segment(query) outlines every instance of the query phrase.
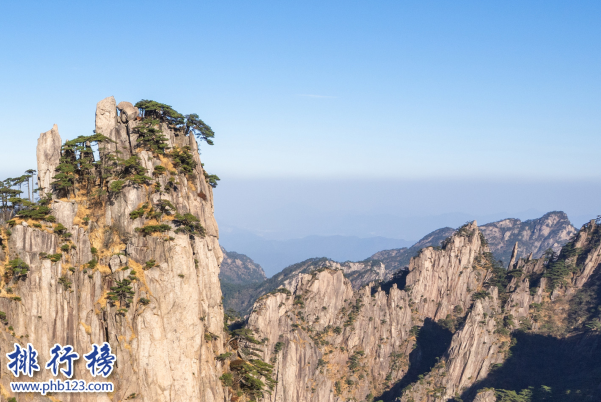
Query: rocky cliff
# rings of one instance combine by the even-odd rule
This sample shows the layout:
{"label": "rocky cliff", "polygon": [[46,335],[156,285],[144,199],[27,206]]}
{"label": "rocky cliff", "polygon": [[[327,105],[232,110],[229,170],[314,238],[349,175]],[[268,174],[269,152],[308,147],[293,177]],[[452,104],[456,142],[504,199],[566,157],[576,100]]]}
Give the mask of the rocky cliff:
{"label": "rocky cliff", "polygon": [[[274,277],[244,289],[233,300],[251,313],[245,321],[224,314],[218,269],[223,258],[213,213],[212,189],[218,178],[207,173],[201,164],[196,136],[211,143],[212,131],[195,115],[182,116],[169,106],[150,101],[116,103],[111,96],[97,105],[95,134],[63,142],[56,126],[39,137],[37,153],[41,200],[36,204],[12,194],[10,216],[0,230],[0,269],[4,282],[0,290],[0,350],[11,351],[15,344],[36,346],[41,364],[49,360],[52,345],[73,345],[80,354],[89,352],[94,344],[109,343],[118,360],[110,379],[115,385],[114,393],[58,394],[61,401],[282,401],[473,401],[599,400],[601,365],[601,221],[591,221],[576,233],[561,213],[551,213],[537,221],[506,220],[479,228],[474,221],[444,236],[447,228],[423,239],[405,270],[391,272],[381,260],[340,263],[326,259],[311,259],[290,267]],[[8,383],[14,379],[4,363],[0,370],[0,394],[3,399],[14,398]],[[75,378],[94,381],[81,360],[75,364]],[[57,395],[29,394],[25,400],[57,402]],[[47,369],[33,375],[34,382],[53,378]],[[379,253],[393,262],[407,253]],[[240,255],[232,257],[231,266],[249,264]],[[493,251],[505,254],[509,264],[500,264]],[[248,265],[248,271],[257,276],[259,268]]]}
{"label": "rocky cliff", "polygon": [[[440,246],[444,240],[453,234],[456,230],[451,228],[441,228],[427,235],[411,247],[380,251],[364,261],[339,263],[327,258],[315,258],[291,265],[265,282],[253,284],[241,282],[236,279],[228,279],[224,276],[228,266],[227,257],[222,266],[222,290],[225,298],[224,303],[227,307],[245,314],[250,310],[252,304],[258,297],[279,287],[285,282],[298,275],[326,266],[341,268],[356,290],[371,281],[386,281],[397,275],[397,271],[408,267],[412,257],[416,256],[423,248]],[[549,248],[557,250],[576,232],[563,212],[551,212],[541,218],[522,222],[516,219],[509,219],[480,226],[482,233],[490,235],[491,241],[486,237],[494,258],[508,263],[516,242],[520,242],[515,258],[527,256],[532,253],[535,259]],[[249,262],[240,260],[237,266],[232,266],[234,270],[239,270]]]}
{"label": "rocky cliff", "polygon": [[417,342],[420,333],[438,320],[463,316],[473,304],[470,296],[481,288],[489,272],[487,250],[476,224],[468,224],[446,241],[443,249],[426,248],[411,261],[408,274],[377,287],[365,286],[355,291],[341,269],[325,266],[310,273],[303,273],[285,283],[282,288],[260,298],[255,304],[248,320],[248,328],[254,331],[259,339],[266,339],[262,357],[272,362],[277,383],[267,401],[333,401],[349,399],[366,400],[381,394],[403,378],[408,372],[414,349],[424,347]]}
{"label": "rocky cliff", "polygon": [[[319,401],[374,400],[414,402],[419,401],[494,401],[498,397],[505,401],[537,401],[552,396],[558,400],[595,400],[598,390],[594,378],[601,369],[596,359],[601,353],[598,346],[601,317],[598,308],[601,304],[601,230],[598,222],[592,221],[571,238],[559,253],[547,253],[539,259],[517,257],[518,243],[509,271],[494,258],[486,238],[475,223],[462,227],[438,247],[427,247],[411,260],[408,270],[387,282],[355,289],[339,267],[324,266],[303,272],[283,283],[282,287],[263,296],[254,304],[246,327],[263,341],[260,356],[274,365],[275,384],[272,392],[264,398],[269,401]],[[567,365],[548,364],[544,367],[532,366],[534,359],[552,362],[556,355]],[[540,354],[534,356],[527,351],[532,347]],[[569,379],[562,379],[562,373],[572,373]],[[523,373],[516,380],[515,372]],[[544,373],[544,380],[536,373]]]}
{"label": "rocky cliff", "polygon": [[[115,385],[115,392],[108,394],[60,393],[61,401],[120,401],[128,399],[146,401],[221,401],[225,397],[220,380],[221,363],[214,358],[223,352],[224,324],[218,275],[222,254],[218,241],[218,228],[214,219],[212,190],[208,174],[203,170],[194,133],[198,125],[164,105],[146,102],[146,110],[140,110],[126,101],[117,105],[112,96],[97,104],[95,135],[62,142],[57,127],[41,135],[37,150],[39,178],[42,200],[38,205],[26,205],[2,230],[2,259],[0,267],[5,283],[0,294],[0,309],[5,320],[4,331],[0,331],[0,349],[6,352],[13,349],[13,343],[32,343],[38,350],[40,363],[48,361],[50,348],[55,344],[71,344],[80,355],[91,351],[93,343],[109,342],[118,359],[110,379]],[[1,368],[0,388],[3,398],[12,397],[8,383],[12,380],[4,363]],[[93,380],[82,360],[75,364],[75,379]],[[38,382],[52,377],[43,368],[33,379]],[[30,394],[27,400],[59,400],[54,397]]]}
{"label": "rocky cliff", "polygon": [[514,260],[506,273],[498,269],[496,278],[491,277],[486,294],[474,294],[478,299],[463,324],[454,335],[449,348],[436,367],[402,393],[401,401],[432,401],[453,399],[494,401],[498,397],[505,401],[526,401],[559,400],[564,401],[597,400],[600,395],[597,376],[601,368],[596,360],[601,354],[598,333],[601,329],[599,310],[600,304],[599,268],[601,264],[601,230],[596,220],[586,225],[557,253],[548,253],[536,261],[530,257]]}
{"label": "rocky cliff", "polygon": [[224,297],[224,304],[226,308],[235,310],[244,314],[247,314],[258,297],[282,287],[287,282],[292,280],[302,273],[308,273],[326,267],[333,269],[337,269],[344,273],[346,277],[356,289],[372,281],[384,281],[392,277],[392,273],[386,271],[384,264],[378,261],[348,262],[341,263],[325,258],[312,258],[293,265],[287,268],[270,278],[260,283],[248,284],[232,284],[225,282],[221,284]]}

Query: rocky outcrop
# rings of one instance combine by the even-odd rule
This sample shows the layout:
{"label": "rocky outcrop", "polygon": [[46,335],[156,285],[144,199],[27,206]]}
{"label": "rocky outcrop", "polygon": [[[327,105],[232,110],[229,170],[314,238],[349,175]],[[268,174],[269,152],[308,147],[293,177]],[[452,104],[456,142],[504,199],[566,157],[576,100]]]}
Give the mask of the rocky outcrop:
{"label": "rocky outcrop", "polygon": [[[50,207],[57,222],[16,219],[14,227],[3,231],[5,260],[0,261],[0,269],[10,283],[0,292],[0,310],[5,313],[10,330],[0,331],[0,350],[13,350],[13,343],[32,343],[38,350],[40,363],[48,361],[50,348],[56,343],[73,345],[80,355],[91,351],[93,343],[109,342],[118,360],[110,379],[116,386],[112,394],[66,393],[60,396],[61,401],[119,401],[129,399],[144,401],[223,401],[225,396],[220,379],[221,363],[214,358],[224,351],[223,311],[218,275],[223,256],[218,241],[218,230],[213,216],[212,189],[206,182],[194,137],[163,124],[161,128],[170,149],[188,150],[190,171],[181,170],[171,153],[154,153],[135,141],[133,133],[139,121],[118,122],[114,97],[99,102],[96,113],[96,133],[102,133],[114,141],[101,144],[101,152],[123,158],[112,162],[119,169],[131,155],[138,157],[130,160],[141,177],[122,173],[119,185],[102,187],[99,175],[91,182],[77,181],[74,192],[64,199],[62,193],[54,191]],[[42,135],[38,143],[38,168],[41,187],[48,188],[60,155],[60,139],[56,128]],[[30,268],[25,276],[16,277],[8,262],[20,259]],[[4,364],[0,383],[3,396],[8,398],[11,378]],[[93,381],[83,361],[77,361],[74,378]],[[50,379],[49,370],[43,370],[34,376],[35,382]],[[125,286],[131,286],[131,296],[119,291]],[[50,400],[34,393],[29,400]],[[162,215],[156,213],[161,205],[168,205]],[[152,226],[160,226],[160,232],[152,232]],[[195,228],[186,227],[187,218]],[[110,291],[119,295],[113,301]]]}
{"label": "rocky outcrop", "polygon": [[104,99],[99,102],[96,107],[95,124],[95,133],[105,135],[110,138],[113,130],[117,125],[117,113],[116,102],[113,96]]}
{"label": "rocky outcrop", "polygon": [[484,251],[481,236],[475,221],[459,229],[457,235],[452,236],[445,245],[445,250],[437,250],[431,247],[423,249],[419,255],[412,259],[409,268],[410,272],[406,280],[411,289],[412,295],[419,295],[418,311],[425,317],[429,317],[435,320],[441,319],[452,313],[456,306],[459,306],[465,311],[471,302],[470,295],[484,282],[487,272],[478,265],[474,264],[476,258],[481,256]]}
{"label": "rocky outcrop", "polygon": [[235,284],[245,284],[262,282],[267,279],[263,268],[246,255],[238,253],[232,251],[228,252],[222,247],[221,247],[224,257],[220,268],[220,281]]}
{"label": "rocky outcrop", "polygon": [[412,324],[410,302],[396,286],[387,294],[381,290],[372,296],[369,286],[355,292],[340,270],[325,269],[314,274],[302,274],[289,285],[291,292],[276,292],[257,301],[247,325],[256,332],[260,338],[266,338],[263,358],[274,363],[277,383],[272,393],[266,400],[275,401],[333,401],[344,395],[365,399],[369,393],[378,392],[389,374],[393,380],[405,371],[401,359],[411,351],[412,342],[408,339]]}
{"label": "rocky outcrop", "polygon": [[57,125],[55,124],[52,129],[44,133],[40,134],[36,150],[37,162],[38,184],[40,196],[44,196],[47,192],[51,192],[51,183],[52,183],[56,168],[60,162],[62,140],[59,134]]}
{"label": "rocky outcrop", "polygon": [[496,288],[492,288],[489,296],[483,299],[476,300],[463,326],[454,336],[450,347],[443,359],[430,372],[427,376],[407,389],[400,400],[404,402],[412,400],[428,401],[445,400],[458,396],[467,388],[477,381],[485,378],[490,371],[492,366],[501,362],[505,359],[505,354],[498,335],[495,331],[497,324],[495,318],[501,313]]}
{"label": "rocky outcrop", "polygon": [[[582,286],[598,276],[601,231],[593,220],[558,253],[537,259],[516,257],[522,245],[513,243],[514,261],[507,271],[489,251],[485,237],[474,222],[459,229],[438,247],[427,247],[411,260],[407,271],[401,271],[389,282],[357,289],[345,278],[341,267],[297,267],[305,271],[281,284],[280,288],[258,299],[248,320],[248,326],[265,342],[262,357],[273,362],[278,382],[271,394],[264,399],[271,401],[332,401],[376,399],[431,402],[459,398],[465,400],[492,401],[496,400],[494,390],[483,388],[493,371],[504,365],[512,344],[511,331],[519,330],[523,333],[556,331],[560,322],[601,329],[601,318],[583,317],[579,322],[568,316],[577,310],[566,305],[571,300],[589,300],[593,291],[575,298]],[[424,350],[416,337],[429,325],[453,332],[447,349],[418,377],[413,366],[418,367]]]}
{"label": "rocky outcrop", "polygon": [[118,120],[117,107],[115,99],[112,95],[98,102],[96,110],[96,124],[95,133],[108,137],[111,141],[103,144],[100,152],[104,155],[112,155],[124,158],[130,155],[133,150],[130,143],[131,136],[127,133],[131,131],[127,121],[124,123]]}
{"label": "rocky outcrop", "polygon": [[[463,227],[445,243],[442,249],[427,248],[411,261],[408,274],[399,281],[379,287],[365,286],[356,291],[341,269],[323,268],[307,273],[303,273],[283,284],[283,288],[261,297],[255,304],[248,320],[248,327],[255,331],[258,338],[265,339],[264,358],[274,362],[278,383],[267,401],[336,401],[351,398],[363,400],[380,394],[406,374],[409,367],[409,357],[416,344],[416,336],[425,322],[463,316],[472,304],[471,295],[481,288],[487,275],[486,250],[476,224],[472,223]],[[473,309],[481,314],[491,309],[480,301]]]}
{"label": "rocky outcrop", "polygon": [[[601,263],[601,248],[599,244],[600,231],[599,224],[596,220],[592,220],[586,225],[585,225],[576,238],[574,245],[574,250],[582,250],[587,252],[584,261],[581,257],[581,267],[577,274],[572,279],[573,285],[577,288],[582,288]],[[575,265],[578,261],[578,255],[575,259],[573,255],[572,258]]]}
{"label": "rocky outcrop", "polygon": [[[528,257],[511,263],[506,277],[502,270],[496,269],[504,276],[491,277],[491,282],[496,282],[498,287],[490,287],[487,293],[477,293],[478,299],[472,308],[464,324],[454,335],[451,346],[439,364],[420,380],[402,394],[401,401],[433,401],[455,397],[477,401],[495,401],[495,392],[486,388],[498,383],[507,384],[500,373],[497,377],[489,378],[493,367],[502,367],[508,355],[512,331],[519,330],[521,334],[540,334],[550,337],[568,338],[585,330],[601,328],[601,320],[590,304],[600,288],[599,274],[601,246],[601,231],[597,221],[591,221],[557,254],[547,254],[536,261]],[[586,345],[585,351],[573,351],[586,354],[596,348],[584,337],[582,343]],[[509,282],[501,289],[503,297],[498,296],[503,277]],[[512,377],[512,373],[507,371],[506,376]],[[559,389],[557,395],[566,392]],[[571,389],[574,384],[566,383]],[[599,391],[587,390],[593,394]],[[551,392],[549,387],[543,392]]]}
{"label": "rocky outcrop", "polygon": [[360,262],[346,262],[342,263],[332,262],[330,265],[341,270],[345,273],[345,275],[351,282],[354,288],[357,289],[371,282],[382,282],[391,278],[393,274],[386,270],[385,266],[382,262],[376,261],[364,261]]}
{"label": "rocky outcrop", "polygon": [[133,106],[133,104],[129,102],[121,101],[117,106],[117,108],[120,112],[119,120],[124,124],[137,119],[139,114],[139,109]]}

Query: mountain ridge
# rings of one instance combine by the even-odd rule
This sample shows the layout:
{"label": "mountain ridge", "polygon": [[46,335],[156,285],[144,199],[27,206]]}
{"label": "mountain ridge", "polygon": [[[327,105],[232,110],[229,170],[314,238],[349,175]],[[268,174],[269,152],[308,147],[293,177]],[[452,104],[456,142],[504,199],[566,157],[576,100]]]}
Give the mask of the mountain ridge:
{"label": "mountain ridge", "polygon": [[[601,220],[593,220],[574,234],[559,252],[547,252],[539,258],[514,258],[508,268],[493,257],[485,236],[474,223],[459,228],[439,247],[430,246],[422,249],[411,261],[404,277],[393,278],[390,284],[372,284],[355,289],[340,269],[321,268],[297,275],[284,283],[284,288],[264,295],[256,301],[245,327],[267,342],[261,357],[274,365],[274,373],[280,380],[265,401],[335,401],[352,400],[414,402],[456,401],[503,402],[560,400],[565,401],[596,400],[601,367],[594,357],[601,356],[599,344],[601,292]],[[566,359],[571,353],[553,348],[566,335],[576,336],[572,362],[576,365],[565,368],[542,355],[529,354],[528,349]],[[518,378],[514,374],[520,364],[529,364]],[[567,369],[583,380],[563,376]],[[537,369],[536,358],[547,364]],[[529,342],[525,349],[520,342]]]}
{"label": "mountain ridge", "polygon": [[267,276],[271,277],[283,269],[300,261],[316,257],[326,256],[338,261],[355,261],[362,260],[380,250],[395,247],[409,246],[415,242],[378,236],[372,237],[345,236],[341,235],[323,236],[316,235],[284,240],[267,239],[248,232],[223,235],[224,239],[223,244],[225,248],[250,256],[253,260],[264,268]]}
{"label": "mountain ridge", "polygon": [[267,279],[264,271],[262,267],[247,256],[233,251],[228,251],[223,247],[221,247],[224,257],[224,258],[220,266],[220,271],[219,275],[220,281],[232,284],[245,284],[262,282]]}
{"label": "mountain ridge", "polygon": [[[504,219],[478,226],[486,237],[491,250],[497,259],[501,260],[504,264],[508,264],[516,242],[519,242],[517,258],[527,257],[530,252],[534,258],[538,258],[550,248],[557,252],[578,230],[573,227],[565,213],[561,211],[551,211],[539,218],[523,221],[513,218]],[[439,229],[427,235],[410,248],[383,250],[371,256],[368,260],[379,260],[384,262],[389,270],[401,268],[408,265],[410,258],[416,255],[421,248],[429,246],[439,246],[445,238],[451,235],[455,230],[447,227]]]}
{"label": "mountain ridge", "polygon": [[[417,256],[422,249],[432,246],[438,247],[447,239],[455,233],[457,229],[441,228],[425,236],[412,246],[407,248],[380,251],[366,260],[357,262],[338,262],[326,257],[308,259],[291,265],[264,282],[252,284],[248,283],[221,281],[225,307],[246,314],[255,299],[283,285],[285,281],[302,273],[325,267],[341,269],[352,283],[354,288],[358,288],[372,281],[385,281],[391,279],[396,271],[407,267],[412,257]],[[569,222],[565,213],[552,211],[539,218],[522,222],[516,219],[507,219],[483,225],[479,227],[483,233],[493,233],[498,236],[494,238],[488,244],[496,260],[502,260],[513,251],[514,246],[513,239],[530,240],[530,242],[520,243],[519,249],[523,255],[527,251],[538,257],[547,250],[541,250],[548,245],[554,246],[556,251],[561,245],[566,243],[576,230]],[[509,234],[508,241],[499,241],[499,232],[502,239],[505,234]],[[532,239],[525,234],[534,234]]]}

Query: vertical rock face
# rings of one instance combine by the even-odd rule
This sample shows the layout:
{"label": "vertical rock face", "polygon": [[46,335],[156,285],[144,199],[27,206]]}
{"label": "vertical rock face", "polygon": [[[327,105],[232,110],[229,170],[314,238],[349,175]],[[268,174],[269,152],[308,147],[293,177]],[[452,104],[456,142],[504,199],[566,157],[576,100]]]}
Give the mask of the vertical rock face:
{"label": "vertical rock face", "polygon": [[[109,342],[118,360],[109,379],[116,385],[112,394],[66,393],[59,396],[61,401],[120,401],[130,399],[148,401],[223,401],[224,395],[220,380],[221,365],[214,357],[223,352],[223,310],[218,275],[223,256],[218,243],[218,229],[213,214],[212,189],[205,180],[195,139],[163,124],[162,130],[171,149],[188,149],[194,162],[189,173],[179,169],[170,154],[157,155],[132,142],[132,149],[149,177],[137,184],[133,179],[123,178],[123,189],[105,192],[89,191],[84,185],[76,184],[75,194],[63,199],[56,191],[50,206],[57,223],[16,220],[10,236],[4,233],[6,259],[0,262],[0,268],[6,274],[9,262],[20,257],[30,268],[25,278],[10,280],[10,294],[6,288],[0,292],[0,307],[13,331],[0,331],[0,350],[11,351],[14,343],[32,343],[40,353],[39,360],[44,365],[49,358],[49,349],[56,343],[73,345],[80,356],[92,350],[91,345]],[[138,121],[128,122],[131,128],[116,120],[115,101],[112,97],[99,102],[96,114],[96,131],[116,141],[106,146],[130,152],[128,132],[133,133]],[[60,155],[60,139],[56,128],[42,135],[38,144],[38,169],[42,185],[48,188]],[[110,300],[109,292],[125,280],[130,281],[133,294],[129,302]],[[183,224],[175,218],[175,211],[182,215],[191,213],[206,232],[182,230]],[[7,397],[12,377],[3,363],[0,379],[1,393]],[[74,378],[93,381],[82,359],[75,364]],[[162,216],[152,215],[161,202],[173,205]],[[163,224],[162,233],[145,233],[141,229]],[[52,378],[43,368],[32,380],[41,381]],[[156,166],[164,166],[166,174],[151,175]],[[38,394],[27,400],[49,400]],[[129,216],[135,210],[143,212]]]}
{"label": "vertical rock face", "polygon": [[128,128],[127,121],[124,123],[118,120],[116,100],[111,96],[98,102],[96,110],[96,124],[95,133],[103,135],[111,139],[111,142],[105,144],[103,153],[110,154],[124,158],[130,155],[132,150],[130,146],[130,137],[128,134]]}
{"label": "vertical rock face", "polygon": [[[518,242],[516,242],[513,248],[513,250],[511,256],[510,261],[508,266],[511,267],[515,264],[518,252]],[[529,254],[532,255],[532,254],[533,253]]]}
{"label": "vertical rock face", "polygon": [[98,102],[96,109],[95,122],[95,129],[96,133],[105,135],[108,137],[110,137],[112,131],[117,125],[117,113],[116,102],[113,96],[104,99]]}
{"label": "vertical rock face", "polygon": [[[430,402],[460,398],[467,401],[493,402],[496,398],[493,390],[482,388],[489,380],[491,372],[505,363],[512,343],[512,332],[549,334],[568,333],[569,328],[601,328],[601,316],[596,308],[583,309],[588,316],[571,306],[572,300],[586,304],[601,287],[601,278],[598,270],[601,264],[601,230],[597,221],[591,221],[556,254],[537,259],[516,257],[521,246],[513,243],[514,257],[508,271],[493,258],[486,241],[475,222],[460,228],[439,247],[427,247],[411,260],[408,273],[378,287],[368,286],[355,290],[340,267],[323,268],[302,274],[285,282],[283,288],[261,297],[255,304],[247,325],[265,342],[262,357],[273,362],[278,382],[271,394],[264,398],[270,401],[334,401],[382,399],[409,402]],[[429,366],[424,366],[419,377],[412,367],[418,367],[420,357],[427,349],[420,335],[429,325],[452,331],[450,342]]]}
{"label": "vertical rock face", "polygon": [[426,377],[409,387],[400,400],[404,402],[413,400],[428,401],[446,400],[455,396],[459,396],[463,390],[470,386],[475,382],[486,377],[490,371],[492,365],[502,362],[506,358],[497,334],[495,334],[496,324],[494,317],[499,315],[500,311],[496,288],[492,288],[490,297],[476,301],[467,317],[464,325],[454,336],[450,347],[445,356],[438,365],[434,367]]}
{"label": "vertical rock face", "polygon": [[[495,393],[487,388],[495,382],[486,382],[494,364],[500,366],[505,362],[511,342],[510,333],[518,329],[524,334],[535,334],[565,337],[582,332],[583,328],[601,328],[600,320],[595,307],[579,304],[594,297],[599,288],[599,270],[601,264],[601,231],[597,221],[591,221],[578,232],[559,254],[549,255],[537,260],[521,259],[510,265],[506,278],[511,278],[506,286],[502,288],[503,297],[499,295],[499,286],[489,287],[486,294],[475,294],[478,298],[471,308],[463,325],[454,335],[451,345],[437,366],[403,393],[401,401],[418,401],[432,402],[457,397],[470,401],[495,401]],[[598,394],[598,389],[590,391]],[[483,392],[477,394],[479,387]]]}
{"label": "vertical rock face", "polygon": [[601,263],[601,246],[599,246],[599,224],[594,219],[580,231],[574,245],[575,249],[588,249],[589,251],[578,274],[571,280],[576,288],[581,288],[589,279],[595,270]]}
{"label": "vertical rock face", "polygon": [[423,249],[419,255],[411,260],[409,267],[410,272],[407,278],[407,284],[411,289],[413,295],[419,295],[418,311],[424,317],[429,317],[435,320],[442,319],[452,312],[455,307],[459,306],[465,311],[471,302],[470,295],[483,283],[487,272],[474,264],[476,257],[483,253],[482,241],[476,220],[460,229],[462,231],[446,240],[444,252],[431,248]]}
{"label": "vertical rock face", "polygon": [[40,196],[42,196],[51,190],[51,183],[55,174],[55,170],[60,162],[60,153],[62,144],[57,125],[55,124],[52,129],[40,135],[38,142],[36,151],[38,176],[38,187],[40,190]]}
{"label": "vertical rock face", "polygon": [[[341,396],[365,399],[368,394],[378,392],[388,375],[396,379],[404,370],[404,363],[413,343],[409,335],[412,323],[412,313],[407,296],[394,286],[388,294],[381,290],[372,295],[369,286],[355,292],[340,270],[325,269],[314,274],[302,274],[289,285],[293,292],[278,292],[260,299],[249,319],[249,328],[254,329],[260,338],[266,339],[263,357],[275,365],[277,383],[271,395],[265,398],[271,401],[337,401]],[[390,360],[392,354],[396,357]]]}
{"label": "vertical rock face", "polygon": [[[296,279],[285,282],[285,289],[264,296],[256,302],[248,321],[248,327],[255,331],[259,337],[266,340],[263,357],[274,364],[278,382],[271,395],[265,398],[270,401],[340,401],[349,399],[362,400],[379,395],[403,377],[407,372],[417,336],[425,322],[462,316],[472,303],[471,294],[481,288],[487,274],[484,255],[487,250],[477,226],[474,222],[463,227],[445,242],[442,249],[427,248],[411,261],[408,275],[384,284],[378,289],[366,286],[356,291],[341,269],[322,268],[308,274],[300,274]],[[473,309],[480,312],[480,317],[492,307],[479,301]]]}

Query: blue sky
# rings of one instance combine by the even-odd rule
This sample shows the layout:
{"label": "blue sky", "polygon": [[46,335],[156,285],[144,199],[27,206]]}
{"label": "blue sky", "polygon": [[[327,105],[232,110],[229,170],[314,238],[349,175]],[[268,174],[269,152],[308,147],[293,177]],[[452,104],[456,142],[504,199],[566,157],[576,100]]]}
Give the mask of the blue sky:
{"label": "blue sky", "polygon": [[[14,175],[35,165],[35,146],[38,135],[57,123],[63,140],[92,132],[95,104],[106,95],[133,102],[145,98],[167,103],[183,113],[197,112],[216,132],[216,146],[203,148],[203,159],[209,171],[232,183],[256,180],[317,180],[350,181],[391,180],[391,186],[399,180],[494,181],[507,184],[509,193],[512,181],[587,183],[597,192],[601,181],[601,73],[601,2],[512,1],[497,2],[349,1],[95,2],[4,2],[0,19],[0,173]],[[490,203],[486,213],[515,213],[533,208],[545,212],[548,204],[529,196],[521,205],[506,207],[502,201]],[[556,207],[587,215],[593,212],[566,200]],[[445,212],[470,212],[456,205]],[[407,215],[419,212],[408,208],[397,213]]]}

